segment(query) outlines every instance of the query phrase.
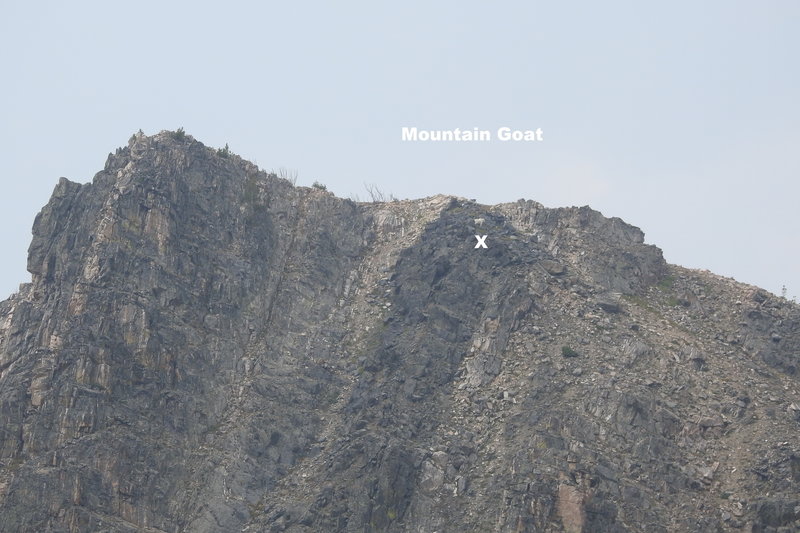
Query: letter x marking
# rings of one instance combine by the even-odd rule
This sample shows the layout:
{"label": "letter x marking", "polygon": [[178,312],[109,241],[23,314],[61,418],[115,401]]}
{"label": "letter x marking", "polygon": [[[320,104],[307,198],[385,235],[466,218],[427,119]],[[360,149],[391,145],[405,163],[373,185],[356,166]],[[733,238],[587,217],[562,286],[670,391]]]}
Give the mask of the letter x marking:
{"label": "letter x marking", "polygon": [[488,235],[478,236],[480,235],[475,235],[475,237],[478,241],[474,248],[476,249],[479,248],[488,248],[488,247],[485,242]]}

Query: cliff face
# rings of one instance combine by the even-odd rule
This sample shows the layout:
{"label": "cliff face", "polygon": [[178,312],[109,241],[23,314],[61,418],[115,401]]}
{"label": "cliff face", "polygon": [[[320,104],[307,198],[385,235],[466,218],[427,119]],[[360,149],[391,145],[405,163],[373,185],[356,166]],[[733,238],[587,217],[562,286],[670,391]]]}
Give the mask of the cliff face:
{"label": "cliff face", "polygon": [[[33,280],[0,306],[0,531],[428,531],[793,531],[800,526],[800,382],[800,313],[797,306],[766,292],[706,273],[669,266],[636,228],[586,208],[549,209],[529,200],[489,207],[445,195],[416,201],[357,204],[320,190],[296,187],[231,154],[216,152],[191,139],[166,132],[152,137],[138,135],[109,159],[90,185],[61,180],[34,225],[28,265]],[[486,235],[487,248],[476,248],[475,234]]]}

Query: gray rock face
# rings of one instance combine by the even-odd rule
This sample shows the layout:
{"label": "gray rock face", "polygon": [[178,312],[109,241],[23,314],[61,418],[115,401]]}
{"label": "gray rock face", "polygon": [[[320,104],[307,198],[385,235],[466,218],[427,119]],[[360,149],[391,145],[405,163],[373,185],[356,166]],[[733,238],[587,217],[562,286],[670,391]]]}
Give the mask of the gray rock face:
{"label": "gray rock face", "polygon": [[[297,187],[231,154],[217,152],[192,139],[165,132],[152,137],[135,135],[86,186],[62,179],[35,222],[28,263],[33,281],[0,305],[0,531],[192,531],[440,531],[792,531],[800,527],[800,387],[798,375],[800,316],[797,306],[763,291],[709,274],[668,265],[638,229],[587,208],[547,209],[531,200],[489,207],[445,195],[414,201],[357,204],[321,190]],[[475,233],[486,234],[488,249],[475,248]]]}

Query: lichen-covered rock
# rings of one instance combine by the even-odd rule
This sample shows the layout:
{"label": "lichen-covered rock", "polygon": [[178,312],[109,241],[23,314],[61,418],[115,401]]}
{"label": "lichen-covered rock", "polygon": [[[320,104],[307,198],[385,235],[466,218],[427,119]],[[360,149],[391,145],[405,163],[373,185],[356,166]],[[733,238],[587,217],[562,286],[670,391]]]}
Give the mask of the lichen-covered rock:
{"label": "lichen-covered rock", "polygon": [[[799,389],[800,312],[796,304],[709,273],[669,266],[637,228],[587,208],[548,209],[530,200],[490,207],[446,195],[411,201],[356,204],[315,188],[296,187],[229,153],[213,150],[187,136],[166,132],[150,137],[139,134],[109,159],[90,185],[61,180],[36,220],[27,263],[33,280],[0,306],[0,531],[299,531],[610,531],[791,530],[800,526]],[[487,235],[485,249],[475,246],[475,234]],[[578,357],[562,357],[565,346]]]}

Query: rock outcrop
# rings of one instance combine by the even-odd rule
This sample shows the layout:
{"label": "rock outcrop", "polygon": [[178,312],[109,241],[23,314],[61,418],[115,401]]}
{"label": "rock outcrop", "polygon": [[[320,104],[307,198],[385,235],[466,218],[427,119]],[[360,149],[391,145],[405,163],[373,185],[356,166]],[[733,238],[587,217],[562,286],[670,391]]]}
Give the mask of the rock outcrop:
{"label": "rock outcrop", "polygon": [[[166,132],[150,137],[136,134],[87,185],[62,179],[35,223],[27,264],[33,280],[0,305],[0,531],[216,532],[239,531],[557,532],[796,531],[800,528],[800,309],[768,292],[708,273],[669,265],[637,228],[587,208],[549,209],[529,200],[490,207],[450,196],[383,203],[354,203],[317,188],[297,187],[228,152],[209,149],[189,136]],[[486,235],[487,248],[476,248],[475,234]]]}

